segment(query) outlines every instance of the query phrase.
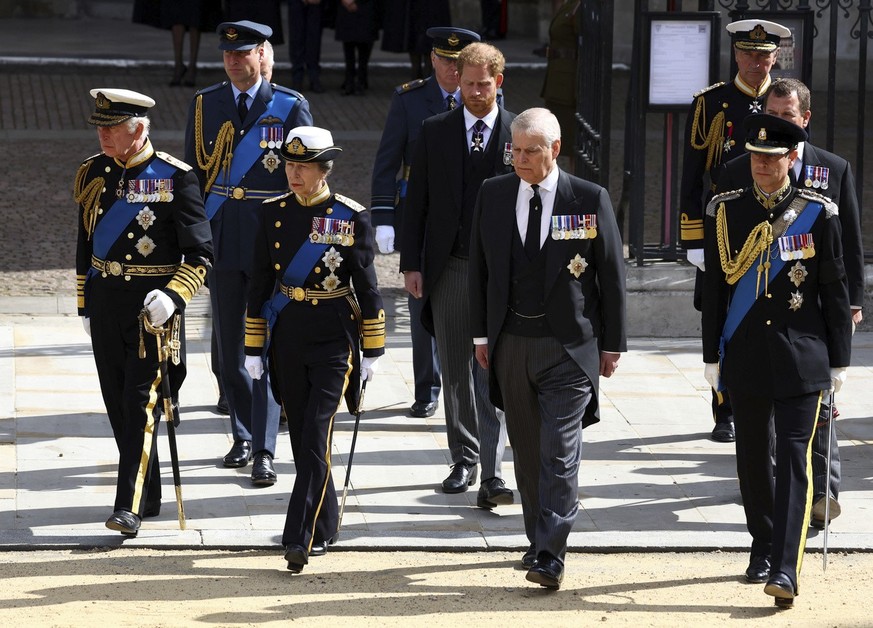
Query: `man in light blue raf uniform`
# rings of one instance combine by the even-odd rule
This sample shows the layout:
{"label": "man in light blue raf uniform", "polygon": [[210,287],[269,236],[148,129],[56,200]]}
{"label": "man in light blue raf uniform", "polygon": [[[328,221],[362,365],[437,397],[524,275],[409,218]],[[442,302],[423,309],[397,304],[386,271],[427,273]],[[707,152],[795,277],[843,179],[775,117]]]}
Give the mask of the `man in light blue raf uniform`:
{"label": "man in light blue raf uniform", "polygon": [[257,225],[258,208],[264,200],[287,192],[287,182],[279,149],[290,128],[313,124],[308,103],[300,93],[265,81],[260,71],[265,42],[273,31],[267,26],[249,21],[221,23],[218,28],[227,80],[198,91],[190,107],[186,135],[185,161],[193,166],[205,198],[206,211],[211,223],[215,250],[215,263],[208,278],[222,383],[229,408],[234,444],[222,462],[227,467],[245,467],[254,456],[251,479],[254,485],[273,485],[277,479],[273,464],[279,419],[279,407],[268,393],[269,385],[266,376],[254,382],[244,368],[245,313],[252,245]]}
{"label": "man in light blue raf uniform", "polygon": [[[430,77],[402,84],[395,89],[373,168],[371,206],[372,220],[376,230],[376,239],[380,254],[389,254],[395,251],[395,234],[402,233],[401,224],[412,155],[422,122],[427,118],[460,106],[461,101],[456,62],[459,53],[468,43],[481,40],[477,34],[469,30],[447,27],[434,27],[427,30],[427,35],[434,40],[430,59],[434,70]],[[441,384],[440,367],[434,338],[421,325],[422,300],[408,296],[415,388],[415,399],[409,411],[411,416],[420,418],[431,417],[436,412]]]}

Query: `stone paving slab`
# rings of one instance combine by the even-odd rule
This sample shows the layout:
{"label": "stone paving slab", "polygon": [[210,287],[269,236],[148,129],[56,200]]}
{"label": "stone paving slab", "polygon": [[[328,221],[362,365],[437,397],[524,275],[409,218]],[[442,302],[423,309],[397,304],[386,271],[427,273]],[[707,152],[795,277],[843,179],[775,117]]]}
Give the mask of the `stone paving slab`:
{"label": "stone paving slab", "polygon": [[[209,366],[207,316],[193,315],[188,320],[189,375],[182,390],[182,426],[177,430],[188,529],[179,531],[165,435],[158,435],[164,493],[162,515],[145,522],[137,539],[125,539],[103,527],[114,497],[115,447],[103,408],[88,340],[76,318],[52,312],[57,300],[46,296],[39,316],[0,315],[0,383],[5,414],[0,420],[0,548],[136,546],[147,547],[277,548],[295,472],[285,429],[281,430],[276,461],[279,480],[274,487],[254,488],[249,481],[250,469],[224,469],[220,458],[230,446],[227,419],[212,413],[217,389]],[[633,338],[616,377],[602,381],[603,421],[585,431],[580,486],[580,514],[570,540],[572,549],[586,551],[717,549],[745,551],[749,545],[735,477],[733,446],[711,442],[708,391],[703,379],[697,340]],[[475,508],[475,491],[448,496],[437,489],[448,469],[443,412],[425,420],[405,416],[411,397],[410,347],[403,330],[408,326],[404,311],[390,310],[388,351],[366,397],[338,549],[514,549],[526,547],[519,504],[488,511]],[[873,333],[858,333],[848,381],[837,399],[841,414],[838,425],[843,460],[842,515],[833,524],[828,546],[835,550],[873,550],[873,493],[869,481],[873,460],[873,420],[865,394],[873,382]],[[355,417],[345,413],[337,416],[333,455],[335,484],[341,495]],[[509,485],[514,487],[510,447],[503,467]],[[821,548],[821,532],[810,530],[809,548]]]}

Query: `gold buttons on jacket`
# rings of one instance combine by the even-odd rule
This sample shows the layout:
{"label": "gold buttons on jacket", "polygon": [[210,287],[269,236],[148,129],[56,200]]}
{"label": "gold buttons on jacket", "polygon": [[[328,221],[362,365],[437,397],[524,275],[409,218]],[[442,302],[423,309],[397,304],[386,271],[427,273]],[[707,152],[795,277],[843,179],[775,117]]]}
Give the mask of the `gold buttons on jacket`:
{"label": "gold buttons on jacket", "polygon": [[280,248],[280,244],[278,241],[274,243],[274,248],[278,249]]}
{"label": "gold buttons on jacket", "polygon": [[770,326],[771,324],[771,320],[767,320],[766,323],[766,325]]}
{"label": "gold buttons on jacket", "polygon": [[274,265],[275,270],[280,270],[281,268],[280,263],[279,265],[278,263]]}
{"label": "gold buttons on jacket", "polygon": [[321,269],[320,267],[316,267],[313,269],[316,274],[317,274],[321,273]]}
{"label": "gold buttons on jacket", "polygon": [[126,256],[125,254],[125,259],[129,261],[132,260],[132,255],[128,254]]}
{"label": "gold buttons on jacket", "polygon": [[281,221],[276,221],[274,226],[277,228],[280,228],[281,226]]}
{"label": "gold buttons on jacket", "polygon": [[327,208],[326,210],[326,214],[328,214],[328,215],[333,213],[333,209],[331,208]]}
{"label": "gold buttons on jacket", "polygon": [[314,306],[318,304],[318,299],[311,299],[311,304]]}

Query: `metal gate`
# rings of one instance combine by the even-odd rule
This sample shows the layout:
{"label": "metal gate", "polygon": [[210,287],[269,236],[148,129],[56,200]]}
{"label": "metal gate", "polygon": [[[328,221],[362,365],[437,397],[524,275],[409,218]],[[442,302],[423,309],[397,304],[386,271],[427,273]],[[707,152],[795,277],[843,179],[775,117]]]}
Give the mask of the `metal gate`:
{"label": "metal gate", "polygon": [[[850,124],[855,138],[854,154],[844,145],[837,152],[851,162],[855,173],[859,204],[862,209],[865,176],[866,78],[869,39],[873,39],[872,0],[798,0],[699,0],[686,2],[685,11],[720,11],[724,12],[721,29],[730,21],[754,17],[756,12],[811,13],[814,17],[813,39],[827,44],[828,56],[826,64],[816,63],[813,72],[817,83],[826,77],[826,104],[814,102],[815,128],[820,130],[824,119],[824,147],[833,151],[836,119],[840,118],[842,125]],[[641,50],[641,24],[645,13],[659,11],[683,11],[682,0],[635,0],[634,17],[634,41],[625,125],[624,182],[619,210],[620,220],[627,214],[629,225],[628,249],[638,265],[655,260],[671,261],[685,257],[678,244],[678,177],[682,138],[679,130],[684,128],[684,115],[664,114],[662,159],[664,164],[660,181],[650,181],[646,186],[646,131],[648,122],[642,96],[643,83],[640,68],[646,61],[646,51]],[[857,41],[857,56],[851,59],[852,63],[837,63],[838,42]],[[660,198],[661,210],[659,215],[645,207],[652,205],[652,198]],[[856,109],[856,118],[841,112],[848,109]],[[850,98],[836,98],[854,92],[855,102]],[[838,90],[838,81],[848,87]],[[716,80],[731,80],[724,75]],[[865,231],[862,210],[862,235]],[[660,190],[651,189],[660,182]],[[721,46],[725,51],[729,48],[723,42]],[[854,49],[854,45],[842,48]]]}
{"label": "metal gate", "polygon": [[577,98],[575,150],[575,175],[608,188],[611,109],[613,26],[614,0],[587,0],[582,2],[577,13],[579,24],[579,38],[577,60]]}

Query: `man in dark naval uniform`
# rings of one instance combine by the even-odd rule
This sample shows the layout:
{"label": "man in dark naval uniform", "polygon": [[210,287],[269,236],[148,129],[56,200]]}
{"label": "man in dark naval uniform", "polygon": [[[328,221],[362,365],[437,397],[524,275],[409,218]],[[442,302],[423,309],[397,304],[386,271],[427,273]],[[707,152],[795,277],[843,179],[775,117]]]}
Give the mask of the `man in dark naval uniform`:
{"label": "man in dark naval uniform", "polygon": [[274,392],[287,414],[296,472],[282,538],[288,569],[298,574],[311,556],[324,555],[338,530],[338,504],[331,471],[331,447],[334,419],[345,397],[349,411],[354,413],[359,403],[360,380],[372,380],[378,358],[384,354],[385,317],[374,266],[375,249],[369,212],[357,202],[331,191],[326,181],[333,167],[333,160],[341,151],[327,129],[305,126],[291,130],[282,149],[290,192],[263,203],[251,270],[246,333],[246,367],[253,378],[262,379],[264,354],[272,367]]}
{"label": "man in dark naval uniform", "polygon": [[503,82],[504,56],[495,47],[477,41],[463,48],[457,59],[463,106],[430,118],[424,121],[413,158],[401,240],[401,263],[406,289],[414,298],[423,299],[422,321],[436,338],[443,379],[443,395],[452,470],[441,486],[445,493],[462,493],[476,482],[480,464],[483,472],[476,505],[488,509],[513,502],[513,495],[502,479],[501,467],[506,437],[504,416],[488,398],[487,375],[474,360],[471,342],[467,277],[473,208],[481,183],[492,176],[511,172],[511,136],[509,125],[514,116],[497,103],[497,90]]}
{"label": "man in dark naval uniform", "polygon": [[[750,114],[762,111],[763,96],[769,88],[771,81],[769,73],[775,61],[781,38],[790,36],[790,31],[782,25],[762,20],[741,20],[727,25],[726,29],[732,34],[733,49],[738,71],[732,82],[716,84],[696,93],[686,121],[683,167],[680,195],[680,242],[686,248],[688,261],[697,266],[694,305],[698,310],[702,283],[704,227],[703,210],[715,187],[713,179],[719,165],[741,155],[741,127],[743,119]],[[712,391],[713,416],[715,423],[712,432],[712,439],[719,442],[733,442],[735,437],[729,400],[717,391]]]}
{"label": "man in dark naval uniform", "polygon": [[625,268],[620,235],[607,190],[559,170],[556,160],[561,148],[561,128],[556,117],[545,108],[532,108],[520,114],[512,122],[512,148],[516,173],[485,180],[478,196],[472,229],[469,282],[471,324],[477,362],[488,369],[492,401],[506,411],[506,421],[515,459],[515,472],[523,507],[524,525],[530,546],[522,558],[528,580],[553,589],[561,587],[568,538],[578,512],[578,479],[582,447],[582,428],[598,421],[598,376],[612,377],[625,347]]}
{"label": "man in dark naval uniform", "polygon": [[[751,559],[745,578],[752,583],[767,582],[763,592],[776,598],[777,605],[790,607],[797,592],[812,497],[810,449],[823,398],[843,385],[850,360],[851,316],[837,207],[825,196],[792,186],[788,174],[797,156],[797,144],[808,137],[803,129],[785,119],[758,113],[743,121],[754,184],[746,189],[719,194],[707,205],[703,305],[703,353],[706,379],[714,389],[726,389],[733,405],[736,428],[737,471],[748,530],[752,536]],[[775,448],[770,434],[775,429]]]}
{"label": "man in dark naval uniform", "polygon": [[[403,84],[395,90],[373,166],[371,206],[372,220],[376,230],[376,240],[381,254],[389,254],[395,251],[395,234],[402,234],[402,217],[413,151],[422,123],[426,118],[459,107],[461,100],[456,63],[460,50],[473,41],[479,41],[479,36],[474,32],[462,29],[435,27],[426,32],[434,40],[431,55],[434,72],[430,77]],[[410,416],[422,418],[432,416],[437,408],[441,382],[439,364],[435,340],[423,327],[421,321],[422,300],[409,295],[408,302],[412,342],[415,401],[410,409]]]}
{"label": "man in dark naval uniform", "polygon": [[215,249],[215,262],[208,279],[223,391],[229,408],[234,444],[223,460],[225,467],[245,467],[254,454],[251,478],[254,485],[272,485],[277,480],[273,465],[279,420],[279,407],[269,395],[267,377],[253,382],[244,367],[245,308],[249,266],[259,207],[265,199],[284,193],[288,189],[279,152],[287,131],[296,126],[312,124],[308,102],[298,93],[262,79],[261,70],[265,42],[272,32],[269,27],[248,21],[219,24],[218,31],[228,80],[199,91],[190,105],[186,135],[186,161],[194,167],[204,196],[207,215],[211,222]]}
{"label": "man in dark naval uniform", "polygon": [[161,503],[160,469],[157,454],[157,427],[162,389],[156,338],[145,333],[140,316],[145,306],[150,324],[162,327],[166,322],[182,344],[169,364],[170,384],[174,400],[185,377],[183,325],[180,314],[203,283],[212,259],[211,233],[197,182],[190,166],[166,153],[155,151],[149,139],[150,121],[146,113],[155,103],[151,97],[125,89],[91,89],[96,107],[88,122],[96,127],[102,152],[84,161],[76,175],[73,194],[79,210],[76,268],[78,312],[91,339],[101,390],[119,453],[119,460],[114,511],[105,526],[129,536],[136,536],[143,517],[158,516]]}
{"label": "man in dark naval uniform", "polygon": [[[846,272],[853,323],[861,323],[864,294],[864,261],[860,227],[860,215],[854,178],[850,164],[846,160],[807,141],[798,143],[798,157],[789,174],[795,186],[816,191],[830,199],[838,208],[842,234],[843,260]],[[812,526],[823,528],[825,523],[825,497],[830,483],[830,501],[828,512],[830,520],[840,515],[841,509],[838,499],[841,475],[839,449],[834,424],[830,420],[830,407],[824,401],[812,449],[813,483],[813,500],[811,522]],[[765,101],[766,113],[784,118],[806,129],[811,117],[811,97],[809,89],[799,79],[781,78],[774,81]],[[749,153],[721,165],[718,181],[718,192],[743,189],[752,185]],[[831,460],[829,480],[827,470],[828,456]]]}

